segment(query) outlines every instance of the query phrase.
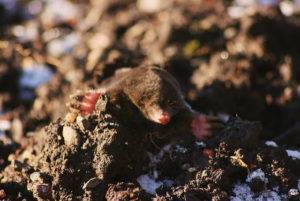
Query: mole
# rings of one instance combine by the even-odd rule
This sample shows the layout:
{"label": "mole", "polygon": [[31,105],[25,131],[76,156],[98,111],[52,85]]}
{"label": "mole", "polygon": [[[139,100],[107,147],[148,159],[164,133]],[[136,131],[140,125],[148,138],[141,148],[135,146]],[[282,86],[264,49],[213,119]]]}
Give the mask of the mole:
{"label": "mole", "polygon": [[168,72],[162,68],[154,66],[142,66],[134,68],[123,68],[116,70],[113,76],[106,79],[101,83],[97,89],[86,92],[82,97],[79,102],[71,104],[71,108],[79,109],[82,115],[85,115],[93,113],[96,104],[101,94],[107,94],[110,96],[110,100],[116,108],[119,108],[119,111],[126,115],[128,119],[134,119],[133,115],[138,115],[138,113],[147,120],[164,126],[172,121],[172,117],[177,116],[181,116],[191,133],[199,140],[204,140],[212,134],[211,129],[217,125],[221,124],[215,123],[218,118],[207,116],[205,115],[193,110],[189,104],[185,100],[179,84],[175,78]]}

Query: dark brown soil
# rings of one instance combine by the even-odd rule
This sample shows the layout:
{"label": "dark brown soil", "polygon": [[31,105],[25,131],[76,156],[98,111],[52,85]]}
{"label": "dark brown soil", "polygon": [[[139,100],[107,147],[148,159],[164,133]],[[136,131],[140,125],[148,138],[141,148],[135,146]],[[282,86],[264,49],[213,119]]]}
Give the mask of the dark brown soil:
{"label": "dark brown soil", "polygon": [[[289,156],[286,149],[300,151],[300,69],[300,29],[299,12],[287,17],[283,15],[279,6],[267,7],[251,5],[253,12],[236,19],[229,16],[228,9],[234,4],[230,1],[186,1],[174,0],[163,1],[152,11],[133,0],[113,1],[103,1],[70,0],[68,5],[60,5],[64,9],[68,8],[68,19],[51,20],[54,14],[45,15],[51,7],[37,1],[24,0],[13,4],[13,10],[0,1],[0,200],[193,200],[236,201],[238,184],[250,187],[252,201],[264,195],[263,201],[268,195],[275,200],[300,200],[300,160]],[[181,119],[174,119],[166,126],[159,126],[144,119],[138,124],[118,116],[106,95],[101,97],[93,114],[85,116],[72,116],[65,105],[76,90],[86,90],[97,87],[102,80],[112,75],[116,69],[123,67],[135,67],[144,64],[153,64],[166,69],[178,80],[187,100],[195,110],[208,114],[217,115],[226,120],[225,127],[202,144],[189,133],[182,133],[180,128],[185,122]],[[53,73],[50,80],[33,86],[20,84],[29,68],[35,70],[41,65]],[[151,193],[141,182],[142,175],[150,177],[160,184]],[[266,146],[265,140],[277,142],[278,146]],[[38,79],[40,75],[31,74],[28,81]],[[34,97],[24,99],[24,91]],[[61,49],[55,49],[53,43],[60,44]],[[250,176],[263,172],[264,177]],[[72,15],[72,9],[76,9],[76,15]],[[29,38],[35,30],[36,36]],[[29,9],[37,9],[35,14]]]}

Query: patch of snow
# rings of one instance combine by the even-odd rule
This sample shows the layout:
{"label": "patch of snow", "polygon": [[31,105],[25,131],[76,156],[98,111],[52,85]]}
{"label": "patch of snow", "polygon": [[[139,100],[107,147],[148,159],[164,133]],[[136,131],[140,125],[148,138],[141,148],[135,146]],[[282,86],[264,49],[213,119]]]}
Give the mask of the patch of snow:
{"label": "patch of snow", "polygon": [[268,183],[268,180],[265,176],[264,172],[260,169],[260,168],[256,170],[251,172],[250,175],[249,174],[246,180],[247,182],[251,182],[253,180],[251,179],[257,178],[265,182],[266,183]]}
{"label": "patch of snow", "polygon": [[165,179],[163,182],[164,185],[168,186],[172,186],[174,182],[173,180]]}
{"label": "patch of snow", "polygon": [[234,187],[233,191],[235,195],[236,196],[231,196],[230,199],[232,201],[248,201],[253,200],[254,193],[253,193],[248,185],[244,183],[243,184],[239,183],[237,183]]}
{"label": "patch of snow", "polygon": [[148,154],[150,161],[148,165],[148,168],[149,170],[147,174],[140,175],[137,179],[137,181],[141,186],[141,188],[145,190],[147,192],[153,195],[155,195],[155,189],[164,184],[164,185],[171,186],[174,182],[174,181],[166,179],[162,181],[159,181],[157,180],[159,175],[157,169],[156,171],[157,165],[161,160],[166,150],[169,150],[171,146],[171,144],[167,144],[169,145],[164,146],[160,152],[156,155],[152,154],[153,153],[148,152]]}
{"label": "patch of snow", "polygon": [[[272,189],[260,192],[259,194],[252,192],[250,187],[245,183],[241,183],[239,182],[234,186],[233,191],[235,195],[236,196],[231,196],[230,199],[232,201],[280,201],[287,198],[288,196],[284,194],[279,194],[279,187],[275,187]],[[266,178],[264,172],[260,169],[258,169],[250,173],[246,180],[248,182],[255,178],[259,178],[260,179],[266,183],[268,183],[268,179]],[[294,195],[299,191],[296,189],[291,189],[289,193],[290,195]],[[299,186],[300,184],[300,179],[299,181]]]}
{"label": "patch of snow", "polygon": [[299,195],[299,190],[297,189],[290,189],[288,193],[290,196],[295,196]]}
{"label": "patch of snow", "polygon": [[290,156],[294,159],[292,160],[299,159],[300,161],[300,152],[295,150],[289,150],[287,149],[286,151],[289,157]]}
{"label": "patch of snow", "polygon": [[155,195],[155,189],[159,187],[159,186],[163,184],[161,181],[155,181],[154,177],[153,179],[149,174],[143,174],[145,175],[141,175],[137,178],[137,182],[140,184],[142,189],[143,189],[147,192],[153,195]]}
{"label": "patch of snow", "polygon": [[188,151],[186,148],[179,145],[176,145],[176,149],[175,150],[176,152],[185,153]]}
{"label": "patch of snow", "polygon": [[225,122],[227,122],[230,116],[230,115],[223,113],[218,113],[217,116],[218,117]]}
{"label": "patch of snow", "polygon": [[247,184],[243,183],[237,183],[234,187],[233,191],[235,194],[235,196],[231,196],[230,199],[232,201],[280,201],[287,198],[287,195],[281,194],[279,194],[278,189],[280,188],[274,188],[271,190],[260,192],[260,194],[258,195],[251,191],[251,189]]}
{"label": "patch of snow", "polygon": [[195,144],[198,146],[202,147],[206,147],[206,144],[202,141],[195,141]]}
{"label": "patch of snow", "polygon": [[275,143],[277,142],[271,141],[266,141],[265,144],[268,146],[277,147],[279,146]]}

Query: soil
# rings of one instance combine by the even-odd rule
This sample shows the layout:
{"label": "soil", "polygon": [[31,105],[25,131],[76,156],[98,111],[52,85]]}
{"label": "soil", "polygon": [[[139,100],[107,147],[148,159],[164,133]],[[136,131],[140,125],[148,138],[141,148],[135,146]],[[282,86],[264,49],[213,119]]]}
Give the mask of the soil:
{"label": "soil", "polygon": [[[211,200],[218,201],[239,199],[237,193],[238,183],[250,188],[253,201],[264,193],[272,197],[281,196],[278,200],[300,200],[300,158],[291,157],[287,150],[300,151],[300,72],[299,68],[300,62],[300,29],[299,12],[287,17],[278,6],[266,6],[250,5],[251,11],[238,18],[231,18],[228,11],[233,5],[231,1],[196,1],[164,0],[153,7],[143,5],[144,0],[102,1],[70,0],[60,6],[68,10],[67,17],[57,17],[49,3],[26,0],[14,2],[10,8],[0,0],[0,200],[190,200]],[[165,126],[159,126],[144,119],[137,113],[135,118],[121,119],[110,104],[108,95],[102,95],[93,114],[82,116],[71,113],[66,105],[70,100],[70,96],[78,90],[84,91],[95,88],[118,69],[124,67],[135,67],[149,64],[157,65],[169,71],[179,82],[188,102],[195,110],[222,118],[226,126],[204,142],[197,141],[188,131],[184,132],[179,128],[185,123],[183,119],[175,119]],[[23,86],[21,81],[29,70],[33,70],[37,75],[30,74],[29,81],[37,80],[41,75],[39,69],[49,69],[43,72],[51,72],[51,79]],[[147,176],[159,184],[156,189],[148,190],[141,182]],[[272,146],[265,144],[267,140],[278,144]],[[129,120],[142,119],[137,124]],[[258,172],[262,172],[263,176],[252,176]],[[77,13],[72,16],[73,8]]]}

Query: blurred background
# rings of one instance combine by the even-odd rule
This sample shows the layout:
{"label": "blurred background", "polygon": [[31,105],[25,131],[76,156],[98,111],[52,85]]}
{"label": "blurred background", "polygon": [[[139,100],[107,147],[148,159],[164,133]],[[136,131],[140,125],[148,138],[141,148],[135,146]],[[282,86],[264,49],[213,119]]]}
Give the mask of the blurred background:
{"label": "blurred background", "polygon": [[178,79],[189,103],[195,109],[208,114],[238,116],[244,119],[261,121],[263,125],[262,138],[269,139],[278,136],[285,136],[283,140],[292,139],[296,146],[300,133],[300,67],[300,0],[136,0],[0,0],[0,136],[19,143],[24,136],[30,135],[31,131],[38,130],[60,117],[64,116],[69,95],[78,89],[85,89],[94,87],[118,68],[126,66],[134,67],[144,64],[154,64],[165,68]]}

